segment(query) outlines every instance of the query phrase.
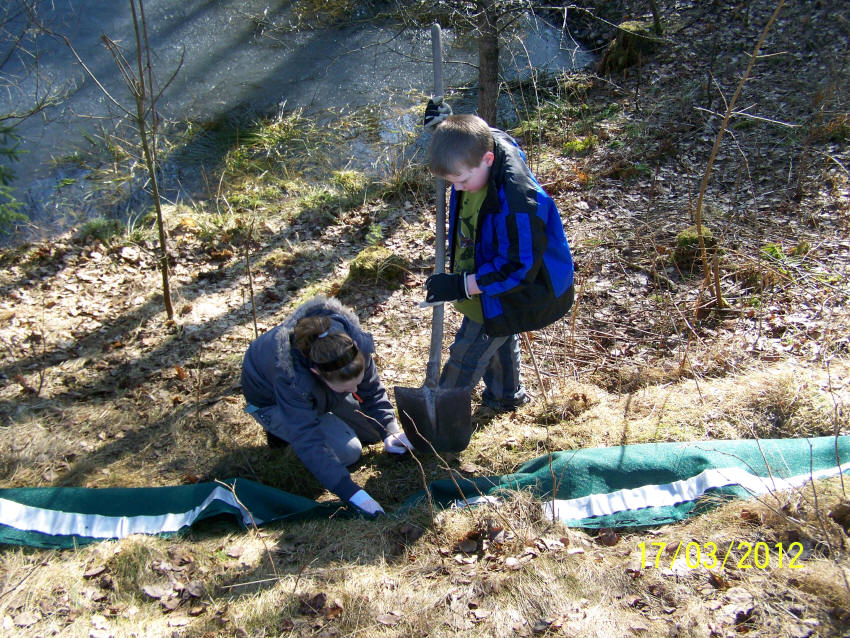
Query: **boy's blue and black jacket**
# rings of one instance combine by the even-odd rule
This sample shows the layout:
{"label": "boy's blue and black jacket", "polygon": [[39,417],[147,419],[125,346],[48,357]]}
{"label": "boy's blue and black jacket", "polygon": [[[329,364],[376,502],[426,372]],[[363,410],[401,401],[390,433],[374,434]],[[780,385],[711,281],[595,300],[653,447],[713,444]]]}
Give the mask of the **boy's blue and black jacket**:
{"label": "boy's blue and black jacket", "polygon": [[[500,130],[492,129],[494,140],[494,161],[489,174],[488,191],[479,213],[474,251],[476,281],[482,292],[481,298],[486,333],[494,338],[539,329],[563,317],[573,304],[573,262],[559,212],[553,200],[542,188],[527,166],[525,156],[514,139]],[[449,255],[454,256],[455,225],[457,221],[458,199],[456,191],[452,187],[449,206]]]}

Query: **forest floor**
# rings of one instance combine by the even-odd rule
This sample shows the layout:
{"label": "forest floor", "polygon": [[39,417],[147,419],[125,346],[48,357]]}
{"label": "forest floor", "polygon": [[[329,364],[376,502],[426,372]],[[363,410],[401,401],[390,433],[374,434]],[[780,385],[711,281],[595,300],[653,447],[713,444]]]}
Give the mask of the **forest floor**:
{"label": "forest floor", "polygon": [[[776,4],[758,1],[667,8],[662,41],[626,70],[587,70],[533,86],[509,87],[515,104],[540,103],[515,130],[540,181],[558,203],[575,259],[577,301],[570,316],[530,336],[531,352],[524,348],[523,379],[534,400],[514,413],[500,416],[473,404],[478,431],[461,454],[400,461],[369,447],[352,474],[390,512],[430,481],[450,476],[509,474],[527,460],[558,450],[661,441],[848,435],[847,406],[850,399],[850,115],[849,23],[840,2],[793,3],[779,11],[735,105],[701,197],[701,188],[727,107]],[[56,238],[6,249],[0,256],[0,486],[158,486],[242,476],[320,501],[333,500],[288,451],[269,450],[259,427],[244,413],[239,384],[241,357],[256,332],[271,328],[312,294],[334,295],[354,309],[377,343],[376,362],[386,387],[423,385],[431,313],[417,308],[433,258],[433,191],[421,166],[401,162],[377,184],[352,171],[322,170],[329,149],[309,141],[322,128],[296,112],[257,124],[257,131],[234,142],[219,164],[203,168],[213,186],[190,202],[167,207],[175,317],[165,317],[153,230],[142,224],[123,234],[105,220]],[[0,620],[5,634],[81,636],[354,635],[787,636],[846,635],[850,620],[849,507],[843,481],[835,479],[765,500],[725,504],[686,522],[655,529],[598,533],[545,522],[527,495],[518,494],[497,513],[516,533],[490,561],[468,546],[493,515],[491,511],[414,512],[403,518],[292,523],[247,532],[217,523],[175,538],[134,537],[63,552],[5,547],[0,554]],[[640,564],[639,542],[800,542],[806,547],[801,568],[662,569]],[[600,9],[577,16],[578,34],[591,44],[611,41],[618,3],[597,3]],[[680,235],[696,223],[697,209],[709,232],[708,285],[702,255]],[[352,261],[377,254],[382,265],[372,276],[352,275]],[[447,311],[446,348],[460,318]]]}

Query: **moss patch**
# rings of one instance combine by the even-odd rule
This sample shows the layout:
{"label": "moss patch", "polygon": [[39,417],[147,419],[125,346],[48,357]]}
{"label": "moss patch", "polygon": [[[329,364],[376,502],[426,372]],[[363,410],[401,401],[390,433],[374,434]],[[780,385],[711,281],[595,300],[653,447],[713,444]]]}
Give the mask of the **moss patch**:
{"label": "moss patch", "polygon": [[367,248],[360,252],[351,263],[349,269],[349,274],[345,281],[343,286],[359,283],[381,284],[394,289],[400,285],[410,268],[409,262],[386,247],[375,245]]}
{"label": "moss patch", "polygon": [[[700,259],[699,229],[695,225],[687,228],[682,231],[676,236],[675,245],[672,257],[674,264],[682,271],[690,271]],[[717,246],[717,241],[713,235],[712,231],[706,226],[702,224],[702,232],[703,242],[708,253],[713,254]]]}

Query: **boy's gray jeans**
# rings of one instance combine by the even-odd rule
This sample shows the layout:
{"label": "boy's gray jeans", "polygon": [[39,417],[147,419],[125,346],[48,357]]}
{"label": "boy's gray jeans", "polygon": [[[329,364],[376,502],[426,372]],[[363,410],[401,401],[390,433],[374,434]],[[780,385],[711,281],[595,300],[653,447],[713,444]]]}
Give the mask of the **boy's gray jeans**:
{"label": "boy's gray jeans", "polygon": [[449,357],[442,370],[439,387],[452,388],[473,388],[483,378],[485,386],[482,399],[494,401],[505,407],[520,405],[525,396],[520,377],[520,348],[518,335],[491,338],[486,334],[483,324],[464,318],[449,351]]}
{"label": "boy's gray jeans", "polygon": [[[356,462],[362,454],[362,446],[379,442],[382,438],[372,419],[361,413],[359,403],[349,394],[332,413],[325,413],[319,417],[319,425],[327,444],[335,453],[342,464],[347,466]],[[270,435],[269,427],[276,421],[281,423],[284,419],[276,418],[281,409],[275,405],[259,408],[248,403],[245,409],[263,428]],[[290,442],[285,433],[272,435],[285,442]]]}

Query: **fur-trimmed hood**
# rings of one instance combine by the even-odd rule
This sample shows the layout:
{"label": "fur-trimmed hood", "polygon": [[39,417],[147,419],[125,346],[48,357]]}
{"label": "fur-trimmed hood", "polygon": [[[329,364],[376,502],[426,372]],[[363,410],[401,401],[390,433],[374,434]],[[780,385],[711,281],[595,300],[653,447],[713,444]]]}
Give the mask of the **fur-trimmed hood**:
{"label": "fur-trimmed hood", "polygon": [[321,315],[327,316],[331,319],[333,332],[342,331],[348,334],[355,342],[363,354],[367,357],[374,353],[374,343],[371,335],[363,331],[360,325],[359,319],[353,311],[334,298],[329,298],[321,295],[312,298],[297,308],[294,313],[282,323],[276,337],[277,341],[278,364],[286,376],[291,378],[296,375],[296,359],[303,359],[302,353],[293,351],[292,341],[295,327],[299,320],[306,317]]}

